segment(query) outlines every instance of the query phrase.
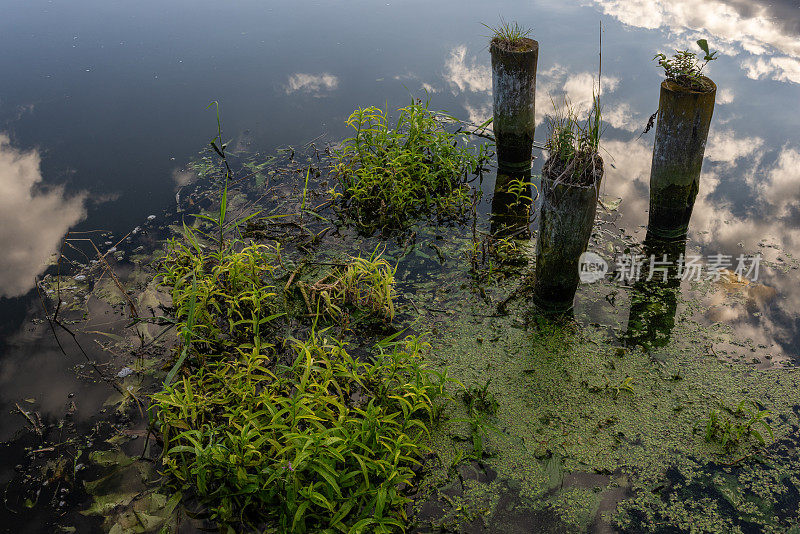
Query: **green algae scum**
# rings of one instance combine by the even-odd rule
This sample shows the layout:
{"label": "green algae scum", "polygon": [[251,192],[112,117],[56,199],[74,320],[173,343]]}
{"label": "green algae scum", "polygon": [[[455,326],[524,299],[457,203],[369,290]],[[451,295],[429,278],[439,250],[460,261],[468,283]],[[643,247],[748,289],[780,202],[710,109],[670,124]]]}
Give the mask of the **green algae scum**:
{"label": "green algae scum", "polygon": [[[211,531],[282,534],[451,533],[800,533],[800,368],[774,356],[752,329],[735,328],[724,317],[737,307],[761,314],[753,296],[776,295],[774,288],[718,264],[713,277],[682,278],[688,256],[701,256],[697,244],[688,238],[717,88],[689,61],[662,83],[650,179],[648,225],[626,234],[627,206],[646,206],[649,193],[630,187],[626,197],[611,201],[604,193],[617,164],[601,156],[600,76],[583,89],[592,96],[589,110],[554,105],[540,175],[532,172],[538,43],[517,25],[503,25],[490,42],[494,139],[485,128],[431,108],[431,99],[362,107],[342,116],[349,135],[265,154],[225,140],[217,101],[215,137],[178,175],[190,177],[171,211],[151,219],[103,253],[83,234],[67,235],[53,270],[37,283],[48,328],[75,343],[91,371],[110,387],[103,418],[79,433],[70,421],[49,425],[25,405],[16,407],[39,440],[4,492],[7,509],[35,509],[40,498],[68,499],[63,488],[72,487],[81,517],[58,522],[59,531],[127,534]],[[597,280],[580,280],[580,261],[586,251],[608,264]],[[766,262],[762,268],[775,278],[800,265],[788,252],[777,249],[789,262]],[[93,348],[126,363],[119,371],[95,363]],[[89,245],[97,258],[77,268],[69,253]],[[642,259],[634,266],[619,258]]]}

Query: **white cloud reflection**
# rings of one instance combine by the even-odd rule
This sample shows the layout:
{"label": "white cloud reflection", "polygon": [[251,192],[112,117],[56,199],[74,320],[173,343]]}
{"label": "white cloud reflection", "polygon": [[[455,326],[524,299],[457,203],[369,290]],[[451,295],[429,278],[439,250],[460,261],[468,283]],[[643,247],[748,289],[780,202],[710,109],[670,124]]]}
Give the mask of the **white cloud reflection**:
{"label": "white cloud reflection", "polygon": [[298,92],[308,93],[318,97],[323,95],[327,92],[334,90],[338,87],[339,79],[335,76],[328,73],[315,74],[301,73],[295,73],[289,76],[288,83],[285,89],[286,94]]}
{"label": "white cloud reflection", "polygon": [[[732,130],[715,131],[713,127],[709,137],[700,188],[690,224],[691,239],[707,254],[746,254],[761,253],[767,260],[774,260],[786,251],[800,250],[800,228],[791,218],[800,211],[800,189],[796,186],[800,175],[800,149],[788,145],[779,150],[776,157],[768,157],[769,151],[763,138],[739,136]],[[708,295],[708,318],[713,321],[722,320],[734,326],[738,333],[781,353],[780,344],[790,343],[797,335],[797,324],[785,318],[795,316],[800,303],[800,288],[793,279],[796,275],[786,276],[765,270],[758,280],[763,283],[742,288],[747,298],[740,302],[725,296],[723,288],[719,293]],[[615,166],[607,165],[603,188],[606,195],[624,198],[618,213],[628,229],[646,225],[649,200],[649,178],[652,153],[652,144],[639,140],[603,142],[604,158]],[[743,196],[754,198],[748,205],[757,209],[742,213],[729,201],[720,199],[720,187],[731,187],[733,175],[744,179]],[[776,244],[776,248],[761,247],[765,239]],[[785,353],[777,359],[786,359],[797,355]],[[774,292],[770,285],[777,289],[779,297],[773,300]],[[644,237],[643,229],[638,236]]]}
{"label": "white cloud reflection", "polygon": [[448,83],[455,94],[466,92],[487,92],[491,91],[492,85],[492,79],[491,68],[486,64],[478,62],[477,58],[474,56],[467,58],[467,46],[461,45],[452,49],[445,62],[444,78]]}
{"label": "white cloud reflection", "polygon": [[[593,104],[593,97],[598,92],[597,73],[586,71],[573,73],[561,65],[557,64],[542,72],[539,77],[541,81],[537,80],[537,124],[543,122],[546,116],[553,113],[553,103],[561,109],[565,98],[568,100],[580,120],[586,119]],[[627,102],[622,102],[615,98],[610,101],[605,97],[602,102],[602,118],[605,123],[615,128],[633,132],[642,128],[646,122],[631,107]],[[612,75],[604,75],[599,93],[606,97],[620,87],[621,79]]]}
{"label": "white cloud reflection", "polygon": [[[464,94],[463,106],[471,123],[482,123],[492,116],[491,94],[492,84],[491,70],[487,63],[482,63],[477,55],[469,55],[466,46],[460,45],[453,48],[445,59],[444,78],[454,95]],[[536,122],[539,126],[545,119],[547,115],[553,113],[553,103],[562,108],[565,96],[581,120],[585,119],[592,106],[593,96],[597,90],[596,73],[587,71],[573,72],[558,63],[546,69],[540,71],[537,76],[537,87]],[[636,131],[644,127],[646,120],[633,110],[629,104],[616,99],[611,102],[603,101],[603,120],[612,127],[632,132]],[[612,93],[620,87],[621,79],[612,75],[604,75],[601,89],[604,96]]]}
{"label": "white cloud reflection", "polygon": [[700,38],[708,38],[713,47],[721,49],[728,55],[749,54],[741,63],[749,77],[757,79],[766,77],[785,82],[800,83],[800,40],[791,20],[776,11],[775,2],[765,5],[758,2],[734,2],[730,0],[671,0],[667,1],[637,0],[591,0],[606,14],[616,18],[625,24],[639,28],[654,29],[664,28],[680,39],[692,40]]}
{"label": "white cloud reflection", "polygon": [[800,60],[789,57],[778,57],[760,58],[749,58],[742,62],[742,66],[746,71],[748,77],[755,79],[769,78],[774,80],[786,82],[791,82],[800,84]]}
{"label": "white cloud reflection", "polygon": [[800,180],[800,151],[794,148],[786,147],[781,151],[776,163],[768,172],[765,180],[757,184],[759,195],[765,204],[772,206],[779,217],[788,217],[800,210],[800,188],[797,184]]}
{"label": "white cloud reflection", "polygon": [[733,90],[729,88],[723,88],[718,90],[716,97],[716,105],[724,105],[733,103],[735,98]]}
{"label": "white cloud reflection", "polygon": [[24,294],[33,287],[34,277],[42,273],[49,257],[56,252],[63,236],[70,227],[83,219],[86,213],[84,206],[85,195],[65,196],[64,189],[60,186],[43,189],[39,153],[35,150],[24,152],[11,147],[8,136],[0,133],[0,186],[2,190],[0,197],[0,244],[2,251],[0,258],[0,297],[16,297]]}

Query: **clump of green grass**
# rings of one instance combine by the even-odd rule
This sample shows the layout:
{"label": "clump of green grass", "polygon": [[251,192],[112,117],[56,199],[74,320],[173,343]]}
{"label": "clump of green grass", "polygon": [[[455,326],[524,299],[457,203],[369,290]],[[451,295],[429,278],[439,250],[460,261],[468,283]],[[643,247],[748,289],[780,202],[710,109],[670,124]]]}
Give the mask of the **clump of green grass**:
{"label": "clump of green grass", "polygon": [[164,438],[164,467],[179,488],[192,492],[209,507],[215,520],[228,525],[246,524],[268,532],[393,532],[406,529],[405,505],[411,499],[400,490],[414,479],[412,468],[428,450],[420,442],[429,430],[437,397],[442,394],[446,378],[424,368],[419,354],[428,345],[414,336],[379,344],[372,361],[358,361],[348,353],[344,344],[314,334],[306,341],[291,340],[287,364],[269,351],[248,347],[235,356],[211,362],[153,397],[155,418]]}
{"label": "clump of green grass", "polygon": [[367,259],[358,257],[353,257],[346,267],[340,269],[333,275],[339,282],[337,289],[337,295],[344,302],[362,309],[366,309],[390,321],[394,318],[395,312],[393,301],[395,295],[394,288],[394,276],[396,269],[378,255],[374,255]]}
{"label": "clump of green grass", "polygon": [[470,174],[476,172],[486,157],[484,144],[475,149],[468,147],[466,132],[448,132],[438,118],[444,115],[428,109],[429,102],[417,101],[406,107],[401,108],[395,124],[390,126],[388,113],[378,107],[360,108],[352,113],[345,123],[356,131],[354,137],[346,139],[338,153],[338,164],[335,170],[346,212],[358,226],[367,231],[388,228],[404,228],[416,217],[422,214],[431,215],[441,219],[457,217],[466,213],[471,203],[466,182]]}
{"label": "clump of green grass", "polygon": [[[415,476],[411,468],[427,450],[420,444],[431,423],[434,399],[443,392],[444,378],[422,367],[420,353],[428,345],[415,337],[381,343],[371,361],[356,361],[342,343],[312,334],[307,341],[280,342],[282,324],[277,321],[291,309],[288,297],[278,290],[281,277],[282,252],[279,246],[228,241],[221,251],[201,242],[195,230],[185,227],[186,239],[170,241],[160,274],[160,284],[172,293],[174,318],[181,342],[178,360],[169,372],[162,391],[153,396],[152,415],[164,438],[163,464],[168,477],[182,490],[199,497],[221,524],[254,526],[277,532],[393,532],[404,527],[404,504],[409,500],[399,489]],[[394,268],[376,252],[367,258],[354,257],[323,278],[331,280],[328,291],[317,288],[315,318],[353,307],[390,321],[394,315]]]}
{"label": "clump of green grass", "polygon": [[[195,359],[197,365],[203,365],[208,357],[221,357],[227,353],[234,352],[243,345],[255,344],[263,349],[272,345],[265,339],[272,323],[284,314],[284,308],[277,297],[274,284],[269,282],[280,260],[280,251],[277,247],[259,244],[243,246],[237,252],[235,245],[220,251],[209,252],[196,241],[189,237],[189,244],[175,239],[170,242],[159,275],[160,285],[170,291],[174,309],[174,317],[183,342],[182,350],[175,368],[170,373],[166,382],[170,382],[187,357]],[[187,227],[188,236],[194,236]]]}
{"label": "clump of green grass", "polygon": [[734,410],[726,409],[730,417],[714,410],[710,412],[706,425],[705,438],[707,442],[716,444],[726,453],[730,453],[739,448],[747,439],[752,438],[761,446],[766,446],[766,440],[762,430],[773,440],[773,434],[771,426],[766,419],[770,414],[768,410],[763,410],[754,402],[749,403],[752,407],[746,405],[744,400]]}
{"label": "clump of green grass", "polygon": [[499,23],[495,26],[490,26],[484,23],[481,24],[491,32],[490,38],[492,42],[504,47],[514,49],[519,47],[528,45],[528,39],[533,29],[522,27],[516,22],[507,22],[501,17]]}
{"label": "clump of green grass", "polygon": [[704,54],[702,61],[698,59],[696,53],[685,50],[678,50],[670,59],[663,53],[656,54],[653,59],[658,61],[659,66],[664,69],[664,73],[666,78],[682,86],[693,89],[703,91],[709,89],[707,82],[702,74],[703,70],[709,62],[717,59],[717,51],[711,52],[705,38],[697,41],[698,46]]}
{"label": "clump of green grass", "polygon": [[554,113],[547,118],[548,134],[545,146],[550,155],[544,166],[543,173],[560,182],[576,185],[588,186],[594,184],[597,173],[602,173],[603,165],[602,159],[599,155],[599,145],[602,132],[602,118],[599,95],[595,95],[587,119],[583,122],[579,121],[577,112],[566,97],[562,106],[557,106],[553,101]]}
{"label": "clump of green grass", "polygon": [[[415,476],[412,468],[428,450],[421,444],[440,409],[435,400],[443,393],[447,377],[425,368],[420,355],[429,345],[413,335],[396,342],[398,333],[377,344],[372,356],[355,360],[343,343],[316,333],[319,317],[344,315],[349,307],[391,322],[394,315],[394,279],[395,269],[377,251],[367,258],[353,257],[324,275],[310,297],[296,278],[305,261],[290,274],[285,267],[293,264],[279,245],[252,243],[226,234],[242,220],[226,220],[229,170],[226,163],[219,214],[196,217],[194,226],[184,225],[184,238],[170,241],[158,275],[160,286],[172,293],[171,317],[160,318],[175,323],[180,343],[177,358],[160,391],[151,397],[151,421],[160,430],[164,445],[162,460],[167,482],[206,505],[220,526],[230,531],[244,527],[269,532],[394,532],[405,529],[405,504],[411,500],[404,492]],[[293,315],[299,296],[289,288],[298,284],[315,324],[306,342],[289,336],[290,321],[278,321],[282,316]],[[226,156],[218,118],[218,135],[210,145],[224,162]]]}
{"label": "clump of green grass", "polygon": [[376,250],[369,258],[351,257],[345,265],[337,268],[312,284],[300,282],[298,286],[306,303],[309,313],[313,315],[317,313],[339,319],[345,315],[347,307],[353,308],[369,315],[379,317],[388,322],[393,321],[395,314],[395,278],[396,266],[392,267]]}

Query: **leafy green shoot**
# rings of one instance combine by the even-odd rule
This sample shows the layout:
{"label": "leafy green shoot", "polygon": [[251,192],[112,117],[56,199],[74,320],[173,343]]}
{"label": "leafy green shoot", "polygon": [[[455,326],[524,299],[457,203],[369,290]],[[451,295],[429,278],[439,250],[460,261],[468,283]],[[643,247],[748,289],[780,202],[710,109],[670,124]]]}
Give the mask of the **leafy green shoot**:
{"label": "leafy green shoot", "polygon": [[664,74],[667,79],[685,87],[697,90],[707,90],[708,86],[702,74],[703,70],[709,62],[717,59],[717,51],[710,51],[708,43],[706,39],[701,39],[696,42],[698,46],[704,54],[702,60],[698,59],[696,53],[685,50],[678,50],[670,59],[663,53],[656,54],[653,59],[657,61],[660,67],[664,69]]}

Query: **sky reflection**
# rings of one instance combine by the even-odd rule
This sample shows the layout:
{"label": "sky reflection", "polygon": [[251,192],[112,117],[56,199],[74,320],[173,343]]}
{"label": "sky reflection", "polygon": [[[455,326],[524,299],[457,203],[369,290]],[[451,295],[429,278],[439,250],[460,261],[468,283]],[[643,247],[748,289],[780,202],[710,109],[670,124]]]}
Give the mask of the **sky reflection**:
{"label": "sky reflection", "polygon": [[334,90],[338,87],[339,81],[337,77],[328,73],[317,74],[299,73],[290,74],[286,90],[286,94],[301,92],[309,93],[315,96],[323,96],[326,92]]}
{"label": "sky reflection", "polygon": [[[91,0],[70,3],[35,0],[10,4],[0,22],[0,65],[9,75],[0,80],[0,129],[11,134],[0,138],[0,184],[3,188],[0,242],[6,252],[0,259],[0,295],[9,296],[25,294],[66,231],[76,224],[80,230],[107,229],[119,237],[174,203],[175,188],[188,184],[194,176],[179,171],[217,132],[210,100],[221,101],[224,135],[237,139],[247,130],[250,149],[268,154],[281,145],[302,145],[325,131],[332,142],[351,134],[343,123],[354,108],[375,105],[396,109],[429,91],[432,106],[480,124],[491,116],[491,76],[487,32],[480,22],[495,24],[499,14],[533,28],[533,35],[540,43],[537,97],[537,142],[545,139],[544,117],[553,109],[549,98],[567,96],[584,115],[590,105],[598,59],[598,28],[603,23],[604,156],[608,162],[604,193],[625,198],[619,211],[623,225],[632,230],[646,223],[653,133],[639,136],[656,107],[661,76],[652,58],[655,52],[694,46],[694,39],[705,37],[721,56],[708,67],[719,87],[700,191],[691,226],[691,244],[711,253],[764,252],[776,257],[786,250],[800,256],[800,138],[797,134],[800,43],[800,13],[795,0],[756,2],[741,0],[615,0],[460,2],[390,2],[349,4],[283,3],[244,0],[224,9],[212,1],[111,3]],[[732,306],[722,315],[778,340],[797,353],[796,309],[800,309],[800,289],[795,289],[796,270],[763,280],[779,292],[769,303],[754,300],[752,305]],[[87,207],[86,199],[119,198]],[[767,236],[780,248],[757,246]],[[758,318],[753,310],[768,306]]]}
{"label": "sky reflection", "polygon": [[616,18],[627,25],[649,29],[667,29],[674,37],[675,47],[689,47],[688,43],[700,38],[707,38],[725,54],[740,58],[740,65],[751,79],[767,78],[785,82],[800,83],[800,41],[798,37],[800,14],[796,4],[790,1],[779,1],[768,4],[738,0],[708,0],[701,2],[694,0],[674,0],[659,2],[644,0],[592,0],[605,14]]}
{"label": "sky reflection", "polygon": [[38,150],[20,151],[12,146],[7,135],[0,134],[0,228],[0,245],[4,251],[0,258],[0,297],[16,297],[26,293],[34,286],[34,277],[42,273],[50,256],[56,252],[66,231],[85,217],[85,194],[66,195],[63,186],[42,187],[41,160]]}

